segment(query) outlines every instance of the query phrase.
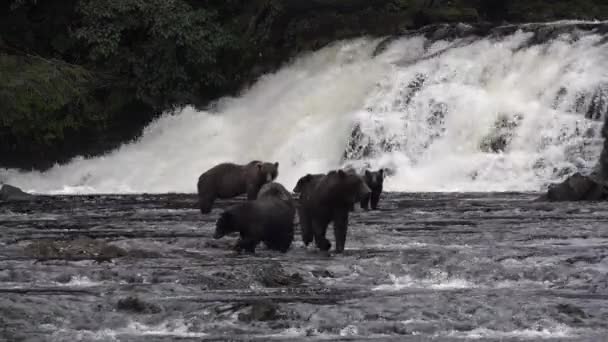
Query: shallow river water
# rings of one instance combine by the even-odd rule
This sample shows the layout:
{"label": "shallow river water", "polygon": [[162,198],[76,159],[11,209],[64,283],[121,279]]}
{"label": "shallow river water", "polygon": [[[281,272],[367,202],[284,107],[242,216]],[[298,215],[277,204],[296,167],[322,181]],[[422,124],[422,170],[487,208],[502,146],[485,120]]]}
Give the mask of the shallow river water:
{"label": "shallow river water", "polygon": [[236,238],[212,239],[214,223],[223,208],[242,199],[220,202],[210,215],[203,217],[197,209],[194,194],[141,195],[48,196],[29,203],[0,203],[0,341],[132,341],[269,340],[476,341],[605,341],[608,334],[608,208],[605,203],[550,203],[533,201],[539,194],[527,193],[387,193],[381,202],[382,210],[369,212],[358,210],[351,215],[345,254],[326,257],[303,247],[298,230],[293,248],[285,255],[258,248],[256,255],[237,255],[230,249]]}

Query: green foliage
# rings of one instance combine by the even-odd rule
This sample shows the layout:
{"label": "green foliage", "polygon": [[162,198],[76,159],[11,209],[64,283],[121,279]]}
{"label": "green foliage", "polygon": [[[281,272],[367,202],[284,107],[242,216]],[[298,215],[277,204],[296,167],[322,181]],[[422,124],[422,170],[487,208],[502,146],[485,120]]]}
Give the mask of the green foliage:
{"label": "green foliage", "polygon": [[548,20],[569,19],[582,19],[589,20],[606,18],[608,15],[608,9],[605,0],[555,0],[551,1],[541,0],[502,0],[498,1],[504,9],[502,16],[508,20],[520,22],[536,22]]}
{"label": "green foliage", "polygon": [[93,77],[90,72],[79,66],[70,65],[56,60],[47,60],[39,57],[25,56],[12,56],[0,54],[0,121],[0,128],[4,131],[8,130],[14,137],[22,137],[16,143],[38,143],[47,145],[62,139],[66,129],[76,129],[84,124],[96,119],[94,115],[85,117],[63,110],[68,106],[84,102],[90,92]]}
{"label": "green foliage", "polygon": [[238,41],[235,35],[218,24],[216,14],[213,10],[203,8],[195,9],[185,2],[180,0],[81,0],[79,10],[82,17],[82,25],[76,30],[76,37],[85,43],[90,49],[89,57],[91,63],[121,77],[124,88],[133,90],[137,98],[155,108],[164,108],[199,102],[207,90],[223,86],[229,78],[225,72],[232,67],[225,59],[238,50]]}

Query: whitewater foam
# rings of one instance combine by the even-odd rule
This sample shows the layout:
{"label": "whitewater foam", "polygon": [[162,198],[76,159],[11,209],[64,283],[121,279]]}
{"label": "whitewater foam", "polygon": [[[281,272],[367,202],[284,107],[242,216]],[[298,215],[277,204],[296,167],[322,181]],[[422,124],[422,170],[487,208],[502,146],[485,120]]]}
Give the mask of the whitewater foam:
{"label": "whitewater foam", "polygon": [[[431,41],[421,35],[394,40],[380,55],[373,56],[378,40],[362,39],[336,43],[317,52],[304,55],[275,73],[266,75],[239,97],[221,99],[212,111],[200,111],[187,107],[176,115],[166,114],[148,126],[140,140],[125,145],[105,156],[88,159],[78,158],[44,172],[0,171],[0,179],[30,192],[57,194],[84,193],[195,192],[197,176],[210,167],[224,161],[243,163],[256,159],[280,162],[278,181],[290,188],[303,174],[321,172],[347,165],[392,168],[395,173],[385,181],[385,190],[393,191],[538,191],[576,171],[588,171],[593,168],[601,150],[601,117],[608,109],[608,42],[600,33],[572,31],[542,44],[528,44],[533,33],[519,31],[501,38],[459,39],[448,41]],[[572,25],[576,23],[562,22],[555,25]]]}
{"label": "whitewater foam", "polygon": [[540,326],[535,329],[525,329],[510,331],[501,331],[484,328],[478,328],[465,332],[452,332],[447,336],[473,339],[484,339],[489,338],[512,339],[514,338],[528,340],[548,339],[559,338],[566,338],[575,336],[575,329],[569,327],[563,324],[556,324],[555,326],[545,327]]}
{"label": "whitewater foam", "polygon": [[464,279],[448,277],[445,273],[439,272],[434,277],[426,279],[416,279],[408,275],[400,276],[396,276],[393,274],[388,274],[392,284],[385,284],[374,287],[372,290],[377,291],[398,291],[407,288],[428,288],[436,290],[443,290],[466,289],[479,287],[477,285]]}

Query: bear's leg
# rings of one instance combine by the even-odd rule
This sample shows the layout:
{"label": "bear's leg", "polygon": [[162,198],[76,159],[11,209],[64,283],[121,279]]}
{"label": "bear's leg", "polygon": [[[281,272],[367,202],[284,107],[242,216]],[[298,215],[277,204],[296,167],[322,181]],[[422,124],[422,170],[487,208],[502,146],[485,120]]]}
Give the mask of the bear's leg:
{"label": "bear's leg", "polygon": [[211,192],[199,192],[199,204],[200,210],[202,214],[207,214],[211,212],[212,207],[215,200],[215,194]]}
{"label": "bear's leg", "polygon": [[350,205],[349,210],[349,211],[354,212],[355,210],[355,205],[354,203]]}
{"label": "bear's leg", "polygon": [[260,186],[258,186],[254,184],[248,184],[246,189],[247,197],[248,200],[255,200],[260,189]]}
{"label": "bear's leg", "polygon": [[314,234],[312,225],[312,221],[310,216],[306,210],[300,207],[299,212],[300,224],[301,230],[302,240],[305,246],[308,246],[313,240]]}
{"label": "bear's leg", "polygon": [[333,220],[334,232],[336,247],[336,253],[342,253],[344,250],[348,224],[348,211],[344,210],[338,210],[334,215]]}
{"label": "bear's leg", "polygon": [[312,225],[313,223],[314,238],[316,245],[321,251],[327,252],[331,248],[331,244],[325,236],[327,228],[328,223],[318,221],[313,219]]}
{"label": "bear's leg", "polygon": [[242,238],[237,241],[237,242],[234,248],[239,253],[244,250],[245,252],[254,253],[255,253],[255,249],[258,242],[254,240],[249,238]]}
{"label": "bear's leg", "polygon": [[376,210],[378,205],[381,193],[381,189],[380,191],[372,191],[371,196],[371,208],[374,210]]}
{"label": "bear's leg", "polygon": [[362,200],[360,201],[360,205],[362,209],[367,210],[368,210],[370,199],[370,195],[366,195],[368,196],[364,196]]}

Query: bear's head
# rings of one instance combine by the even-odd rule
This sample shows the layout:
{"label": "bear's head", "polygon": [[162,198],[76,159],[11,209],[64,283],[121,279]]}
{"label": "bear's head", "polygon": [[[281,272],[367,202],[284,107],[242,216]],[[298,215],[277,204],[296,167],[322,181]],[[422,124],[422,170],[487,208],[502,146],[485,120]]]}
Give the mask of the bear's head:
{"label": "bear's head", "polygon": [[279,199],[283,201],[291,203],[293,199],[290,193],[280,183],[274,182],[270,182],[263,185],[258,193],[258,199]]}
{"label": "bear's head", "polygon": [[260,179],[262,184],[268,183],[273,181],[277,178],[278,174],[279,162],[272,163],[266,162],[257,163],[258,175],[259,179]]}
{"label": "bear's head", "polygon": [[384,174],[384,170],[382,169],[377,170],[379,171],[372,171],[366,170],[365,173],[365,180],[370,189],[375,189],[373,190],[381,189],[383,185]]}
{"label": "bear's head", "polygon": [[311,174],[307,174],[307,175],[300,178],[297,183],[293,190],[294,193],[299,193],[303,191],[305,186],[311,181],[313,177]]}
{"label": "bear's head", "polygon": [[213,236],[214,239],[219,239],[225,236],[238,231],[234,219],[233,214],[229,211],[224,211],[216,222],[216,227],[215,232]]}
{"label": "bear's head", "polygon": [[316,185],[326,174],[308,174],[300,178],[297,183],[293,190],[294,193],[298,193],[302,195],[306,194],[313,190]]}
{"label": "bear's head", "polygon": [[344,201],[349,204],[351,204],[359,201],[371,193],[371,190],[362,177],[353,172],[340,170],[332,172],[334,177],[336,177],[336,186],[335,190],[337,195]]}

